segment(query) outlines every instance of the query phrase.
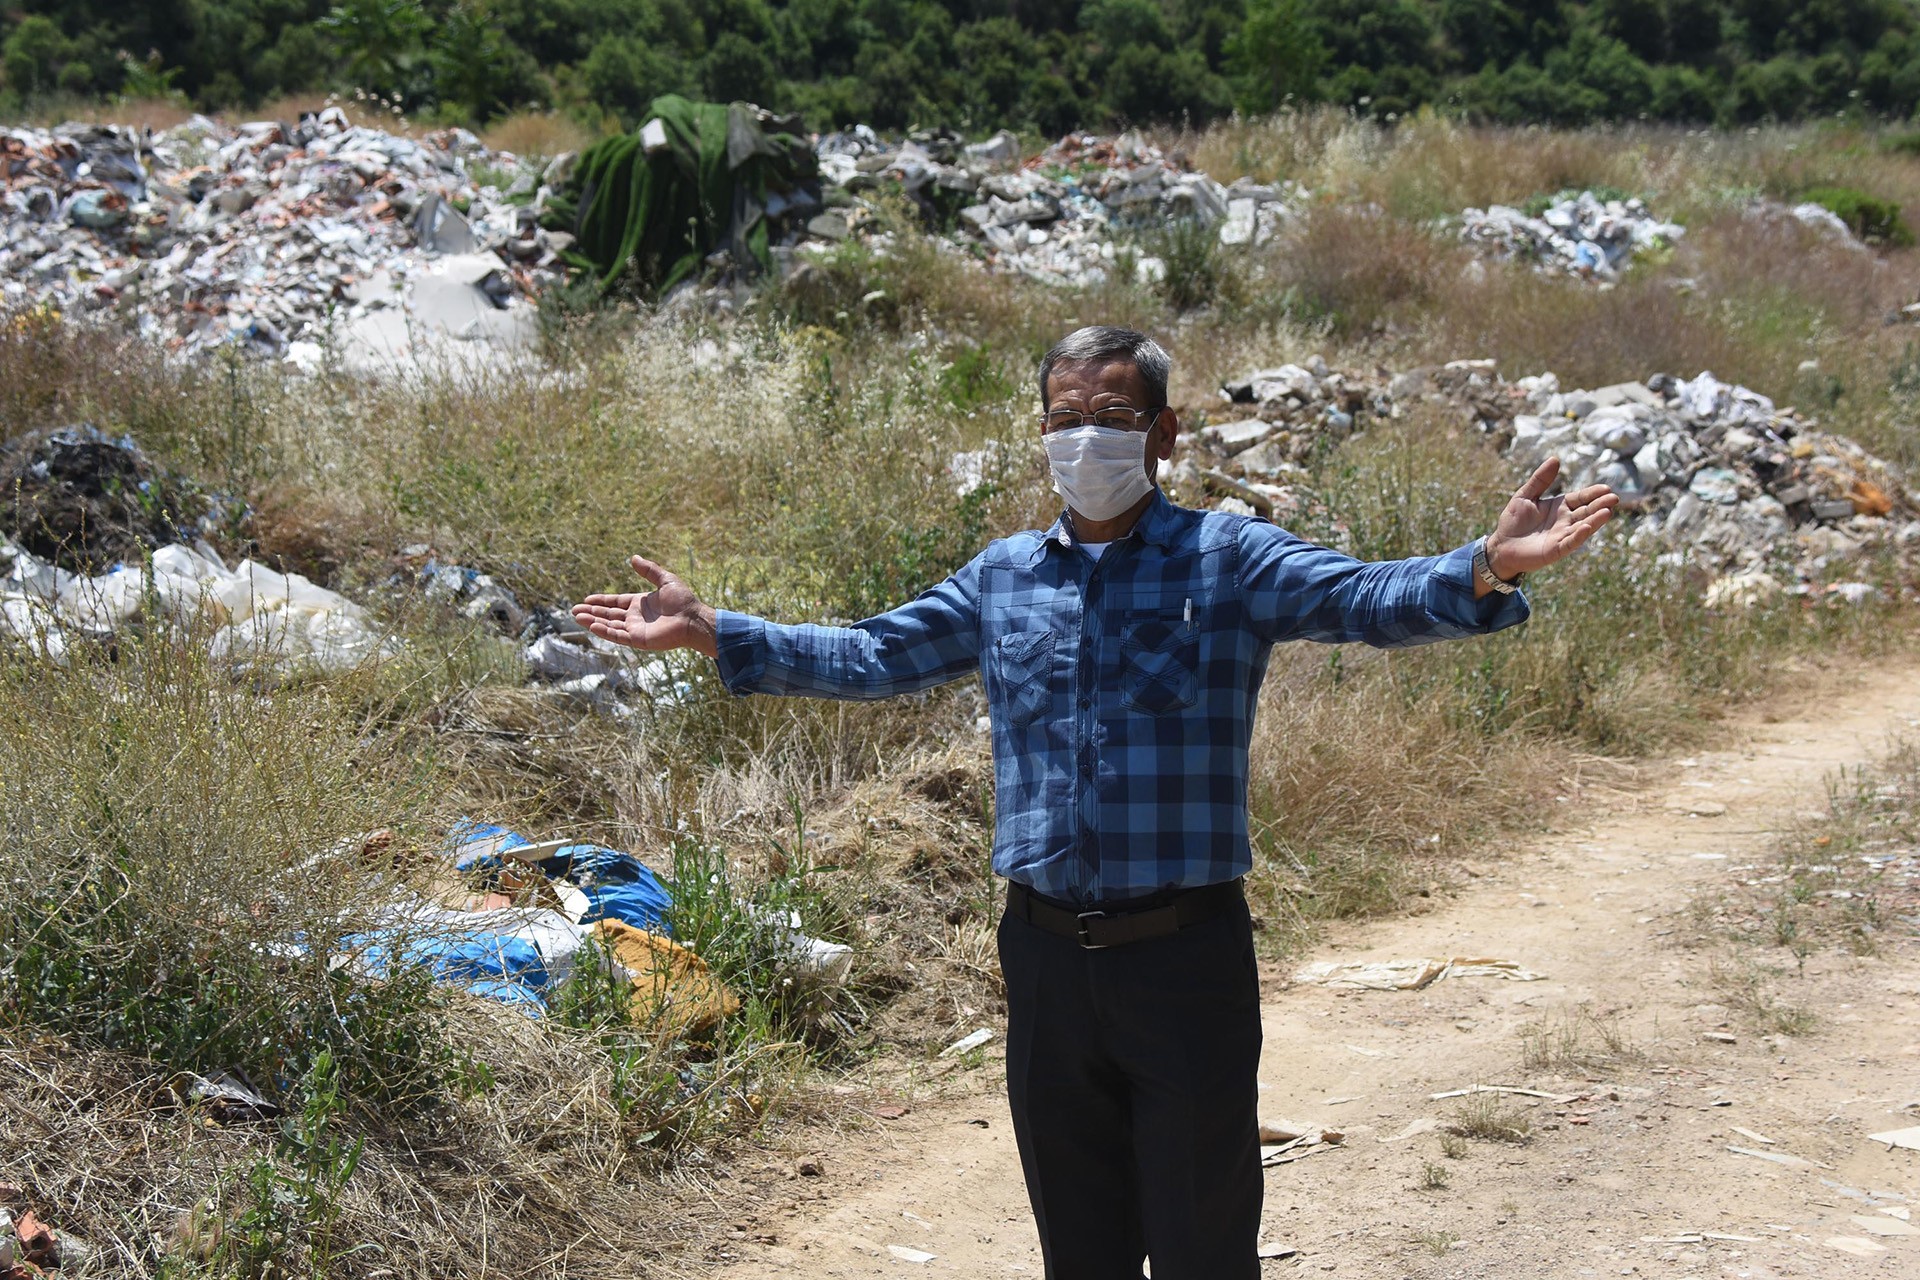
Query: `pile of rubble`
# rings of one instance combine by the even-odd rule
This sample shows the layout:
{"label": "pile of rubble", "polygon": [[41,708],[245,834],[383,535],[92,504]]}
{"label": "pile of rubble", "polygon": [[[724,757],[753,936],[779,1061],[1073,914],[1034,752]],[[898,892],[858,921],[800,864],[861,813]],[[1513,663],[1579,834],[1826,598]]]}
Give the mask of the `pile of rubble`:
{"label": "pile of rubble", "polygon": [[[816,147],[829,209],[808,222],[812,250],[859,233],[874,222],[864,194],[897,184],[932,225],[955,224],[953,243],[978,253],[990,269],[1017,273],[1046,283],[1085,286],[1104,282],[1123,259],[1121,233],[1188,219],[1214,231],[1222,245],[1263,244],[1304,206],[1307,192],[1296,184],[1260,185],[1243,178],[1225,186],[1132,133],[1109,139],[1073,133],[1023,163],[1018,141],[1007,132],[970,146],[951,133],[919,133],[899,143],[885,143],[867,127],[821,137]],[[1166,264],[1150,255],[1132,256],[1135,278],[1150,282],[1163,276]]]}
{"label": "pile of rubble", "polygon": [[1847,566],[1877,545],[1920,546],[1920,507],[1899,471],[1847,438],[1819,430],[1817,424],[1745,387],[1727,384],[1704,372],[1687,381],[1663,374],[1590,392],[1562,392],[1550,373],[1516,383],[1529,411],[1514,415],[1508,455],[1522,466],[1532,466],[1550,454],[1560,458],[1570,486],[1599,482],[1617,489],[1630,516],[1629,544],[1658,554],[1663,563],[1698,566],[1721,576],[1709,591],[1710,603],[1757,603],[1786,587],[1781,576],[1828,583],[1845,575]]}
{"label": "pile of rubble", "polygon": [[1677,241],[1684,233],[1682,225],[1656,220],[1640,199],[1604,199],[1591,190],[1557,196],[1537,217],[1504,205],[1465,209],[1461,217],[1460,236],[1464,241],[1485,248],[1495,256],[1533,263],[1538,271],[1606,282],[1614,280],[1635,254]]}
{"label": "pile of rubble", "polygon": [[43,305],[66,314],[123,310],[141,332],[178,350],[197,351],[234,341],[311,367],[329,346],[350,363],[370,365],[413,357],[422,345],[485,337],[488,348],[528,344],[534,334],[530,294],[563,273],[558,256],[571,239],[537,225],[555,171],[526,168],[511,154],[490,152],[468,131],[453,128],[418,139],[353,124],[337,106],[290,123],[268,121],[229,127],[200,116],[160,133],[97,125],[0,129],[0,302],[11,307]]}
{"label": "pile of rubble", "polygon": [[1842,582],[1855,562],[1877,547],[1920,548],[1920,499],[1897,468],[1749,388],[1724,383],[1705,372],[1687,381],[1664,374],[1592,390],[1563,390],[1552,373],[1506,382],[1490,360],[1465,360],[1399,374],[1341,372],[1316,355],[1302,364],[1259,370],[1222,387],[1230,416],[1182,436],[1185,446],[1161,470],[1161,478],[1183,499],[1284,520],[1313,503],[1308,464],[1315,451],[1365,428],[1369,419],[1398,417],[1420,402],[1444,404],[1498,443],[1522,474],[1552,454],[1560,459],[1566,488],[1604,482],[1622,495],[1621,532],[1633,548],[1708,578],[1711,604],[1756,604],[1784,590],[1827,590],[1849,599],[1867,594],[1862,584]]}

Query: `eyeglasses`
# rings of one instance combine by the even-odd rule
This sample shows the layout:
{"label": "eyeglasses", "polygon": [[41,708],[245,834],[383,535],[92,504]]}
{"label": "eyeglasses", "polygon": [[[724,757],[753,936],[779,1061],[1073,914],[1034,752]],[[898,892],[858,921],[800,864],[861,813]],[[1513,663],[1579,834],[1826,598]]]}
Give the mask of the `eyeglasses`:
{"label": "eyeglasses", "polygon": [[1055,410],[1039,415],[1044,432],[1068,430],[1089,424],[1105,428],[1123,430],[1136,430],[1144,419],[1148,426],[1166,406],[1142,410],[1121,406],[1111,406],[1086,414],[1067,409]]}

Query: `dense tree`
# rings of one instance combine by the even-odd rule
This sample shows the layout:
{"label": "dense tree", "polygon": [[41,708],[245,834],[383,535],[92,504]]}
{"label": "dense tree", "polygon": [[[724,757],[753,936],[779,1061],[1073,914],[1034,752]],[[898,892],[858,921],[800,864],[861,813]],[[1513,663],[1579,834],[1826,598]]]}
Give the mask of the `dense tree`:
{"label": "dense tree", "polygon": [[528,103],[558,103],[594,124],[609,117],[631,126],[660,92],[749,98],[776,109],[801,111],[816,128],[865,120],[884,127],[1017,125],[1051,133],[1120,121],[1205,120],[1233,107],[1251,113],[1316,99],[1386,118],[1430,104],[1490,119],[1571,123],[1644,117],[1725,124],[1851,111],[1905,118],[1920,108],[1920,0],[15,0],[0,12],[0,111],[61,98],[177,91],[204,108],[242,107],[288,94],[359,88],[402,96],[409,110],[431,119],[480,122]]}

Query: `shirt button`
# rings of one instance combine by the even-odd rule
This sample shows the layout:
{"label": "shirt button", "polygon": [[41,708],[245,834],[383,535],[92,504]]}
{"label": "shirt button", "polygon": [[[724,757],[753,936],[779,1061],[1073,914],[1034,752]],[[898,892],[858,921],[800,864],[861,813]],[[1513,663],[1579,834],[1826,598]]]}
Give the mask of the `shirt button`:
{"label": "shirt button", "polygon": [[1084,776],[1090,777],[1092,772],[1091,762],[1086,761],[1082,761],[1080,765],[1080,773]]}
{"label": "shirt button", "polygon": [[1089,708],[1091,704],[1091,699],[1085,695],[1079,698],[1078,704],[1081,709]]}

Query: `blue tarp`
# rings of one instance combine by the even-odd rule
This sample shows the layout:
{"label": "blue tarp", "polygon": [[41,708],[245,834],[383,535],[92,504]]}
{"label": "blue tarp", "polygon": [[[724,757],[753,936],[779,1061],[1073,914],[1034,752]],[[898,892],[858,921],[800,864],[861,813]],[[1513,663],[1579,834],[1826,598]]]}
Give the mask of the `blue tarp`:
{"label": "blue tarp", "polygon": [[[601,845],[584,842],[563,846],[548,857],[532,864],[550,879],[569,881],[582,891],[592,905],[581,921],[587,925],[602,919],[619,920],[643,931],[672,936],[667,914],[672,904],[668,890],[650,869],[633,856]],[[527,847],[534,842],[506,828],[462,819],[453,829],[451,855],[458,871],[503,869],[508,863],[495,852]]]}
{"label": "blue tarp", "polygon": [[[533,940],[487,927],[498,923],[503,912],[476,913],[469,929],[459,913],[423,906],[419,916],[342,940],[342,945],[370,975],[383,976],[392,965],[423,966],[438,980],[520,1008],[534,1017],[542,1013],[558,977]],[[671,935],[666,916],[672,902],[665,886],[638,858],[604,846],[584,842],[562,846],[545,859],[516,865],[536,867],[551,880],[566,880],[579,888],[591,904],[580,925],[611,918],[649,932]],[[451,832],[447,853],[456,869],[464,872],[504,869],[510,862],[499,854],[534,843],[506,828],[462,819]],[[554,927],[572,928],[553,912],[527,912],[527,917],[543,916],[552,923],[530,931],[555,947]],[[570,964],[571,950],[555,964]]]}

